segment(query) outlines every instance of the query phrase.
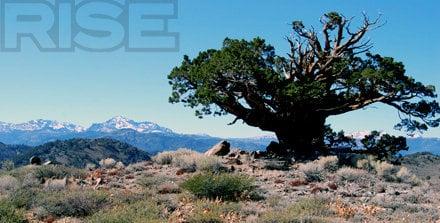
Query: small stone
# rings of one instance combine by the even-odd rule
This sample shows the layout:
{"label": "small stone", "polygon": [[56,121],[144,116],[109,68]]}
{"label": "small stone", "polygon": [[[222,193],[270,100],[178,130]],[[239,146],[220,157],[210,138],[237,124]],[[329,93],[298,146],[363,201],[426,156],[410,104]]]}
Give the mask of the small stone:
{"label": "small stone", "polygon": [[52,165],[54,163],[51,161],[46,161],[46,162],[42,164],[46,166],[48,165]]}
{"label": "small stone", "polygon": [[327,185],[329,189],[333,190],[337,190],[338,188],[338,187],[335,183],[331,182],[330,181]]}

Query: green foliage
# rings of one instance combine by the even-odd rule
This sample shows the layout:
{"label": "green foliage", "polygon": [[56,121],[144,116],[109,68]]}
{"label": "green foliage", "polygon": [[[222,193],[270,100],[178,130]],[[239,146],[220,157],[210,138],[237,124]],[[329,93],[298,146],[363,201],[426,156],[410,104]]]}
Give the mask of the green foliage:
{"label": "green foliage", "polygon": [[9,202],[5,200],[0,200],[0,222],[3,223],[25,223],[26,221],[24,217],[24,213],[15,208],[15,206]]}
{"label": "green foliage", "polygon": [[94,214],[86,220],[90,223],[138,223],[149,222],[153,223],[166,222],[161,215],[162,211],[161,207],[155,203],[150,201],[140,201],[130,204],[126,204],[121,206],[117,206],[113,208],[100,211]]}
{"label": "green foliage", "polygon": [[366,150],[366,153],[376,156],[378,160],[387,161],[394,161],[398,158],[396,156],[400,151],[404,151],[408,150],[408,146],[407,146],[405,137],[397,137],[386,134],[381,135],[379,131],[374,131],[369,135],[365,136],[365,138],[361,140],[361,142]]}
{"label": "green foliage", "polygon": [[49,215],[60,217],[82,217],[90,215],[98,211],[107,205],[109,201],[108,196],[106,193],[94,191],[66,191],[59,193],[50,193],[40,194],[38,199],[35,205],[43,210],[40,217],[45,217]]}
{"label": "green foliage", "polygon": [[203,174],[198,174],[186,180],[180,187],[189,191],[198,197],[213,199],[219,198],[225,200],[237,200],[251,193],[254,189],[253,180],[247,176],[243,175],[223,173],[219,174],[205,173],[201,173]]}
{"label": "green foliage", "polygon": [[324,136],[324,140],[327,147],[334,151],[351,149],[351,148],[356,146],[356,140],[351,137],[346,136],[344,131],[336,132],[334,132],[330,125],[326,125],[325,127]]}

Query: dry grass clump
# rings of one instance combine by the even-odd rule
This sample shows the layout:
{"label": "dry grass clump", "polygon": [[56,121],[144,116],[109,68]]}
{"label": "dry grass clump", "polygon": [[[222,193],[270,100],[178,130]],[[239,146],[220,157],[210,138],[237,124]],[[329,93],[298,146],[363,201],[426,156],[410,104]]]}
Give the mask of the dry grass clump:
{"label": "dry grass clump", "polygon": [[147,175],[138,179],[136,182],[139,185],[146,188],[147,189],[157,188],[157,186],[158,186],[165,183],[171,183],[175,181],[176,180],[172,177],[165,175]]}
{"label": "dry grass clump", "polygon": [[170,165],[181,168],[187,172],[194,172],[197,170],[217,173],[226,170],[226,169],[222,162],[221,158],[213,156],[205,156],[204,154],[194,151],[186,149],[180,149],[176,151],[171,151],[161,152],[152,159],[157,163],[163,165]]}
{"label": "dry grass clump", "polygon": [[0,195],[4,195],[14,191],[18,189],[20,185],[20,182],[14,177],[7,175],[3,176],[0,176]]}
{"label": "dry grass clump", "polygon": [[180,188],[176,183],[172,182],[166,182],[157,186],[158,193],[163,194],[175,194],[180,193]]}
{"label": "dry grass clump", "polygon": [[375,174],[386,181],[391,182],[396,182],[407,183],[416,186],[421,184],[421,181],[405,167],[399,166],[394,165],[384,161],[377,160],[371,157],[366,158],[368,159],[362,159],[358,160],[356,165],[358,169],[359,168]]}
{"label": "dry grass clump", "polygon": [[115,167],[117,163],[117,161],[111,158],[107,158],[107,159],[100,160],[99,163],[100,166],[105,169],[110,169]]}
{"label": "dry grass clump", "polygon": [[415,186],[419,185],[421,184],[421,180],[417,178],[418,177],[411,173],[410,172],[406,167],[401,167],[399,171],[396,174],[396,176],[399,182],[407,183],[412,185]]}
{"label": "dry grass clump", "polygon": [[44,189],[47,191],[61,191],[66,189],[67,185],[67,178],[63,178],[65,179],[50,179],[46,181],[44,185]]}
{"label": "dry grass clump", "polygon": [[196,161],[196,165],[198,170],[203,171],[215,173],[218,173],[226,171],[227,168],[223,165],[222,160],[220,157],[214,156],[202,156],[197,159]]}
{"label": "dry grass clump", "polygon": [[158,153],[157,155],[152,158],[154,162],[155,162],[162,165],[169,165],[173,163],[178,157],[185,156],[196,156],[200,154],[196,152],[195,151],[183,148],[182,148],[175,151],[166,151]]}
{"label": "dry grass clump", "polygon": [[339,161],[337,156],[328,156],[324,157],[320,157],[317,161],[316,159],[316,163],[320,165],[323,169],[327,171],[334,172],[339,169]]}
{"label": "dry grass clump", "polygon": [[389,182],[399,182],[411,184],[411,185],[416,186],[421,184],[421,181],[405,167],[396,166],[386,162],[382,162],[378,161],[375,164],[374,168],[378,176],[383,178],[384,179]]}
{"label": "dry grass clump", "polygon": [[326,157],[321,157],[317,160],[308,163],[300,164],[298,168],[298,170],[305,174],[307,180],[310,181],[323,181],[325,178],[326,173],[331,172],[333,172],[337,170],[339,166],[338,162],[338,158],[335,156],[330,156]]}
{"label": "dry grass clump", "polygon": [[370,174],[366,171],[362,169],[357,169],[349,167],[344,167],[340,169],[334,174],[340,183],[346,182],[362,184],[371,180]]}
{"label": "dry grass clump", "polygon": [[328,222],[329,217],[335,216],[335,213],[329,208],[330,202],[329,200],[319,197],[313,197],[311,198],[303,198],[297,201],[292,205],[282,210],[274,210],[264,213],[260,218],[258,222],[263,223],[280,223],[303,222]]}

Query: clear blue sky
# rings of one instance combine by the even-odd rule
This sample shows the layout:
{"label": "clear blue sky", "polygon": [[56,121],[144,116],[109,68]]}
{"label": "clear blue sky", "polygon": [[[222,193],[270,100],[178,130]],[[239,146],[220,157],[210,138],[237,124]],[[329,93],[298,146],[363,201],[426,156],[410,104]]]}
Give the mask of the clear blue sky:
{"label": "clear blue sky", "polygon": [[[40,118],[74,122],[86,126],[94,122],[103,121],[117,115],[122,115],[138,120],[149,120],[183,133],[205,133],[213,135],[241,137],[265,134],[256,129],[243,125],[227,126],[233,117],[197,119],[191,109],[185,108],[181,104],[171,105],[167,101],[170,91],[166,77],[169,72],[174,66],[179,64],[184,54],[194,56],[198,51],[210,48],[218,48],[225,37],[242,38],[248,39],[258,36],[265,38],[281,52],[285,52],[287,45],[283,38],[290,32],[288,23],[294,20],[302,20],[307,24],[317,25],[320,16],[327,11],[338,11],[348,16],[360,17],[363,10],[373,17],[381,13],[387,22],[385,26],[369,34],[375,45],[373,51],[385,55],[392,56],[404,63],[409,74],[422,82],[433,84],[440,90],[440,77],[438,69],[440,62],[440,32],[438,28],[440,1],[433,0],[421,1],[394,0],[356,1],[316,1],[280,0],[274,1],[252,0],[180,0],[178,20],[170,20],[170,30],[180,32],[181,40],[180,52],[168,53],[130,53],[119,51],[108,53],[93,53],[80,51],[65,53],[44,53],[37,51],[29,41],[21,52],[11,53],[0,52],[0,121],[19,122]],[[374,106],[366,110],[351,113],[330,119],[329,123],[338,129],[344,129],[348,132],[376,129],[392,132],[393,125],[398,122],[396,110],[380,106]],[[426,136],[440,136],[440,129],[427,131]]]}

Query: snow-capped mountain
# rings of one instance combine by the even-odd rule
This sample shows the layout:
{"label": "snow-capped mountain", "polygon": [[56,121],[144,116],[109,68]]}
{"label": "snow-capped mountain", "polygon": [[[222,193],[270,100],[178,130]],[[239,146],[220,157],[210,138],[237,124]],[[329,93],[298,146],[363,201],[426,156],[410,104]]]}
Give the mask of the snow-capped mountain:
{"label": "snow-capped mountain", "polygon": [[[352,137],[354,139],[364,139],[366,135],[367,136],[371,134],[371,131],[366,130],[364,131],[353,132],[349,134],[346,134],[346,136]],[[380,130],[380,135],[388,134],[386,133],[388,132],[381,131]]]}
{"label": "snow-capped mountain", "polygon": [[0,122],[0,132],[7,132],[20,131],[29,132],[45,130],[52,131],[78,132],[82,132],[85,131],[85,128],[81,126],[74,124],[65,122],[61,122],[49,120],[37,119],[39,120],[32,120],[24,123],[14,124],[10,123]]}
{"label": "snow-capped mountain", "polygon": [[[216,137],[200,134],[178,134],[169,129],[148,121],[139,122],[121,116],[117,116],[105,122],[94,124],[88,128],[85,128],[75,124],[46,120],[35,120],[24,123],[15,124],[0,122],[0,143],[20,145],[37,146],[49,142],[79,138],[84,139],[110,138],[133,145],[152,154],[166,150],[173,150],[179,148],[191,148],[202,152],[225,138]],[[227,138],[233,147],[249,150],[264,150],[271,141],[276,141],[275,135],[264,135],[262,136],[247,138]],[[408,142],[410,149],[408,153],[423,151],[429,151],[437,154],[440,153],[440,138],[409,137]],[[362,131],[349,134],[358,140],[369,134],[369,131]]]}
{"label": "snow-capped mountain", "polygon": [[167,128],[162,127],[154,123],[150,122],[138,122],[121,116],[117,116],[103,123],[94,124],[86,131],[97,132],[103,132],[108,133],[126,129],[134,130],[141,133],[172,133],[173,131]]}

